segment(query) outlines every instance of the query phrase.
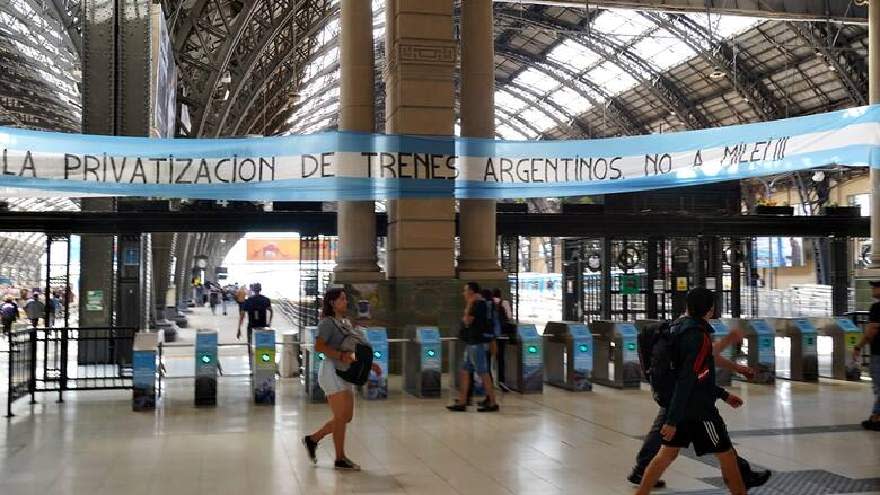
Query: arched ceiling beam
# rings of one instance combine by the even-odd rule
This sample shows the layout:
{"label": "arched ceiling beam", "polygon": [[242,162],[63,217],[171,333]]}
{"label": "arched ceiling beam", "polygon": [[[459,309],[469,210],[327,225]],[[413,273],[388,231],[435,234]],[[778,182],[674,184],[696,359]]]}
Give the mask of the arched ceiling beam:
{"label": "arched ceiling beam", "polygon": [[[580,96],[588,101],[595,107],[605,107],[612,120],[624,134],[633,135],[645,134],[649,132],[624,105],[619,99],[608,94],[605,90],[581,75],[574,72],[566,66],[558,63],[544,56],[538,56],[510,46],[500,46],[496,44],[495,53],[502,55],[532,66],[542,66],[546,69],[545,73],[563,86],[575,91]],[[595,97],[573,81],[577,81],[589,87],[606,100],[605,104],[600,102]],[[562,74],[567,77],[559,76]]]}
{"label": "arched ceiling beam", "polygon": [[[273,82],[275,87],[282,88],[288,87],[295,82],[299,74],[295,67],[286,66],[282,66],[280,73],[267,71],[264,78],[256,86],[258,90],[251,92],[244,107],[238,113],[232,134],[238,136],[239,130],[255,104],[258,100],[260,95],[265,91],[269,91],[268,83]],[[300,87],[306,87],[317,78],[325,76],[338,70],[339,66],[339,62],[334,62],[321,70],[314,75],[308,80],[301,83]],[[328,43],[314,56],[310,59],[310,62],[336,45]],[[302,66],[308,65],[308,62]]]}
{"label": "arched ceiling beam", "polygon": [[265,5],[271,2],[259,2],[255,0],[243,0],[244,6],[231,25],[227,23],[223,12],[218,10],[220,17],[224,20],[223,25],[229,30],[224,34],[225,39],[217,52],[213,53],[209,65],[212,70],[208,73],[205,81],[199,81],[195,83],[197,94],[189,96],[196,99],[198,103],[191,110],[195,126],[194,135],[200,138],[207,131],[208,118],[211,113],[211,107],[221,79],[228,70],[229,63],[242,37],[247,29],[251,28],[251,20],[257,13],[259,6],[268,7],[268,12],[263,11],[271,23],[271,5]]}
{"label": "arched ceiling beam", "polygon": [[[243,71],[236,70],[233,77],[233,84],[230,90],[230,95],[226,103],[222,108],[220,120],[215,129],[215,136],[219,136],[225,126],[231,111],[238,101],[242,89],[251,78],[254,71],[259,65],[263,67],[267,77],[273,71],[266,66],[276,67],[281,61],[295,54],[298,45],[307,43],[316,33],[323,23],[317,22],[315,12],[306,12],[306,0],[300,0],[283,17],[273,20],[273,28],[265,30],[261,39],[255,44],[255,48],[246,51],[246,57],[237,67],[244,67]],[[267,50],[271,45],[274,50],[276,59],[266,58]],[[305,24],[306,29],[301,31],[299,23]],[[295,72],[299,72],[299,64],[294,64]],[[297,22],[291,22],[295,17]]]}
{"label": "arched ceiling beam", "polygon": [[502,107],[495,105],[495,114],[500,116],[508,121],[508,122],[512,120],[517,122],[520,126],[511,126],[515,129],[524,127],[525,128],[532,132],[535,137],[541,137],[543,134],[543,130],[537,128],[530,122],[521,116],[519,113],[510,111]]}
{"label": "arched ceiling beam", "polygon": [[848,49],[839,50],[834,47],[834,36],[830,33],[827,23],[812,22],[808,23],[790,22],[787,25],[813,48],[817,49],[828,63],[834,68],[838,78],[845,87],[853,104],[860,106],[867,104],[868,82],[868,68],[864,59]]}
{"label": "arched ceiling beam", "polygon": [[558,113],[547,109],[547,108],[539,98],[524,98],[522,92],[516,90],[509,85],[505,85],[497,89],[497,91],[501,91],[526,104],[526,107],[521,110],[533,109],[539,111],[554,122],[558,126],[566,126],[568,123],[561,119],[558,115],[567,116],[564,112]]}
{"label": "arched ceiling beam", "polygon": [[766,121],[779,119],[784,116],[783,106],[766,86],[754,75],[752,70],[746,66],[730,44],[725,40],[714,40],[710,32],[687,16],[679,14],[667,14],[642,12],[642,15],[676,36],[713,66],[724,72],[726,78],[738,93],[746,100],[761,119]]}
{"label": "arched ceiling beam", "polygon": [[710,123],[705,116],[680,90],[676,84],[649,63],[634,53],[630,48],[597,31],[582,35],[576,34],[579,30],[573,30],[571,24],[527,10],[513,12],[508,15],[515,16],[544,29],[575,32],[568,34],[570,39],[588,48],[609,62],[616,65],[648,90],[671,112],[676,114],[688,128],[694,129],[710,127]]}
{"label": "arched ceiling beam", "polygon": [[[291,71],[292,75],[286,78],[281,76],[272,77],[268,81],[276,82],[273,86],[255,89],[253,93],[257,93],[257,101],[259,101],[259,94],[263,95],[263,105],[277,110],[276,115],[280,116],[263,124],[264,130],[261,134],[274,135],[283,128],[285,119],[281,115],[289,117],[291,107],[295,101],[299,86],[299,80],[305,67],[313,52],[316,44],[315,36],[301,37],[302,42],[297,44],[296,56],[291,60],[283,60],[278,63],[286,70]],[[298,16],[295,20],[304,24],[299,31],[305,32],[311,30],[321,21]],[[254,117],[248,127],[250,131],[257,123]],[[323,2],[322,12],[326,12],[327,3]],[[279,84],[286,80],[290,80],[291,84]],[[320,15],[319,19],[324,19],[325,15]]]}
{"label": "arched ceiling beam", "polygon": [[745,16],[763,18],[774,20],[831,20],[856,24],[867,24],[867,7],[854,5],[852,0],[750,0],[746,1],[718,0],[554,0],[492,0],[497,3],[505,3],[566,7],[576,9],[583,9],[587,6],[591,7],[662,11],[682,13],[704,13],[708,11],[716,14]]}
{"label": "arched ceiling beam", "polygon": [[82,38],[81,31],[81,6],[79,0],[51,0],[51,4],[64,29],[65,35],[65,41],[68,46],[70,51],[75,54],[78,59],[81,55]]}
{"label": "arched ceiling beam", "polygon": [[[514,81],[510,81],[499,88],[520,99],[530,105],[538,108],[556,122],[559,127],[574,126],[584,135],[588,136],[592,136],[592,130],[586,125],[576,116],[570,113],[563,107],[559,105],[547,94],[542,94],[532,88],[518,83]],[[555,115],[561,115],[565,118],[566,122],[564,122]],[[553,111],[548,111],[544,106],[549,106]],[[528,96],[532,98],[523,97]]]}

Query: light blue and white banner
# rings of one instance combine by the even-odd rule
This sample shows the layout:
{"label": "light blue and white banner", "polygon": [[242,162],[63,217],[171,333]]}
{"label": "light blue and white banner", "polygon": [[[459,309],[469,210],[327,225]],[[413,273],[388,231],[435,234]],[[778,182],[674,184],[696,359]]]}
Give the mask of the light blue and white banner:
{"label": "light blue and white banner", "polygon": [[0,127],[0,193],[34,196],[45,194],[140,196],[261,201],[284,200],[313,201],[359,200],[431,197],[494,198],[556,197],[617,193],[702,184],[776,174],[834,164],[863,167],[880,167],[880,105],[784,120],[679,133],[594,140],[546,141],[498,141],[466,138],[404,136],[335,132],[311,135],[239,139],[159,139],[63,134]]}

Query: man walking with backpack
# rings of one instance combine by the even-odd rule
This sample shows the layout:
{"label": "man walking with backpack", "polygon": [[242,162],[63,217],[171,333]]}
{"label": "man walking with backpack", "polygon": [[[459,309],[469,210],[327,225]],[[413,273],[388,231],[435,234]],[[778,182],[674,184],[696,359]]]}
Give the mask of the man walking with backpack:
{"label": "man walking with backpack", "polygon": [[665,423],[661,428],[662,444],[659,452],[647,467],[636,494],[641,495],[649,494],[664,472],[677,457],[680,450],[693,444],[697,455],[714,454],[719,460],[723,477],[731,494],[744,495],[746,490],[737,462],[737,458],[724,422],[715,406],[715,400],[720,399],[735,408],[741,407],[743,400],[717,386],[715,380],[715,360],[708,319],[714,314],[714,292],[704,288],[696,288],[687,294],[687,316],[676,321],[670,329],[669,363],[666,368],[652,361],[651,385],[658,403],[668,405]]}
{"label": "man walking with backpack", "polygon": [[[642,446],[636,457],[636,464],[627,479],[631,483],[637,485],[641,484],[644,472],[651,461],[659,452],[662,442],[661,430],[666,421],[668,402],[663,401],[663,396],[671,397],[671,384],[663,384],[661,379],[652,380],[652,375],[657,374],[659,379],[664,373],[664,369],[652,374],[652,369],[669,365],[670,344],[666,341],[671,339],[670,330],[672,322],[666,321],[643,330],[639,338],[639,353],[646,379],[659,388],[666,386],[670,390],[667,394],[655,393],[655,400],[661,406],[649,432],[644,439]],[[716,366],[742,375],[749,379],[753,378],[755,374],[754,369],[734,363],[721,354],[726,348],[741,341],[743,336],[741,329],[733,329],[728,335],[713,344],[713,351]],[[737,456],[737,460],[746,489],[761,486],[768,481],[772,474],[769,470],[757,471],[752,470],[750,463],[742,457]],[[666,486],[665,481],[659,479],[653,488],[662,488]],[[711,324],[707,330],[712,333]]]}
{"label": "man walking with backpack", "polygon": [[494,325],[490,318],[489,309],[480,292],[480,285],[475,282],[469,282],[465,285],[464,294],[466,305],[465,314],[462,319],[462,325],[460,336],[466,345],[460,373],[459,392],[459,398],[455,404],[447,406],[448,411],[462,412],[467,410],[467,396],[470,385],[470,373],[477,373],[482,378],[487,397],[487,401],[478,408],[478,412],[496,412],[500,409],[497,403],[493,384],[488,365],[488,344],[494,337]]}

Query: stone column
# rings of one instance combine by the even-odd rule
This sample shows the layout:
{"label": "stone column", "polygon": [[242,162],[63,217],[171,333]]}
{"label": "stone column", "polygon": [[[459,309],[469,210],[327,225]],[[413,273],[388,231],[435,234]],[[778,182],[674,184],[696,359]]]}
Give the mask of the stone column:
{"label": "stone column", "polygon": [[[386,129],[389,134],[404,134],[450,136],[454,133],[455,109],[454,75],[456,56],[456,44],[454,39],[453,0],[387,0],[386,44],[387,60],[386,74]],[[394,279],[451,279],[455,277],[454,262],[455,213],[454,198],[444,199],[390,201],[389,207],[388,260],[387,267],[388,277]]]}
{"label": "stone column", "polygon": [[[375,132],[374,58],[372,30],[372,8],[370,0],[342,0],[341,10],[340,51],[340,106],[339,129],[345,131]],[[337,227],[339,239],[335,276],[336,282],[351,282],[374,281],[382,278],[377,262],[375,205],[373,201],[342,201],[338,204]]]}
{"label": "stone column", "polygon": [[[460,98],[461,136],[468,137],[494,139],[494,44],[492,0],[462,0],[461,15],[461,94]],[[495,200],[459,200],[459,219],[460,253],[457,271],[460,279],[486,280],[505,279],[507,275],[499,268],[497,253]]]}

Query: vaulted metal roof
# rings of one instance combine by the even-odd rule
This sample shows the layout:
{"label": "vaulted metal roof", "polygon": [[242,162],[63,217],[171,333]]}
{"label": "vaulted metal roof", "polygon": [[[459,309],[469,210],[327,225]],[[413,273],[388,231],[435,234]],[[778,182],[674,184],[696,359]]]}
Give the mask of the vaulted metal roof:
{"label": "vaulted metal roof", "polygon": [[[867,88],[867,31],[855,16],[852,23],[821,21],[785,21],[729,15],[566,7],[512,2],[495,4],[496,126],[498,137],[510,139],[555,139],[643,134],[763,121],[865,104]],[[318,76],[305,79],[301,89],[301,103],[289,120],[289,133],[304,133],[335,128],[338,103],[338,56],[333,35],[329,45],[322,44],[322,55],[309,71]],[[377,74],[381,74],[384,49],[384,1],[374,0],[374,33],[377,58]],[[381,103],[377,108],[377,130],[383,129]],[[380,76],[376,95],[384,93]]]}

